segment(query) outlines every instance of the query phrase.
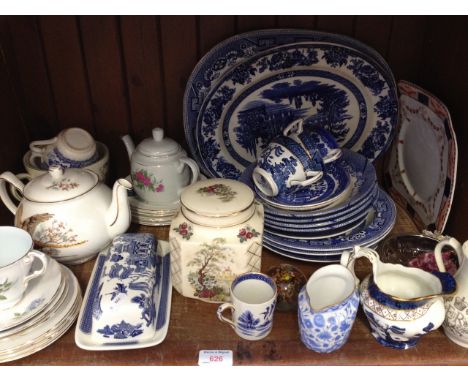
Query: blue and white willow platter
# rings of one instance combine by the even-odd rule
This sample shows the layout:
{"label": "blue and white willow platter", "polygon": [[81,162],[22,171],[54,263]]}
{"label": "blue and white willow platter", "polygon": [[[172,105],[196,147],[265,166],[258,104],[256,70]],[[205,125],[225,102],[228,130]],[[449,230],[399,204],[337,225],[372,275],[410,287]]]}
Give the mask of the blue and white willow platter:
{"label": "blue and white willow platter", "polygon": [[353,230],[350,234],[329,238],[317,240],[311,240],[289,239],[280,237],[264,231],[264,238],[271,243],[293,250],[301,250],[315,252],[337,252],[349,249],[356,245],[363,246],[373,245],[384,238],[390,231],[393,227],[396,219],[396,208],[394,203],[390,197],[381,189],[378,196],[372,207],[374,211],[371,221],[362,229]]}
{"label": "blue and white willow platter", "polygon": [[192,156],[201,164],[200,156],[196,146],[194,132],[200,109],[207,95],[222,76],[232,67],[258,54],[279,46],[303,42],[312,43],[328,43],[332,45],[341,46],[353,49],[364,54],[369,61],[373,61],[387,76],[392,87],[396,87],[393,75],[388,65],[381,55],[372,48],[355,39],[346,36],[316,31],[293,29],[271,29],[244,33],[232,37],[221,42],[211,49],[197,64],[187,82],[183,103],[184,125],[185,134]]}
{"label": "blue and white willow platter", "polygon": [[[89,327],[91,322],[90,315],[94,314],[96,307],[95,301],[100,292],[100,283],[106,259],[110,256],[110,246],[100,252],[96,260],[93,271],[90,278],[78,319],[75,331],[75,342],[81,348],[88,350],[114,350],[133,349],[149,347],[157,345],[165,339],[168,331],[170,316],[172,291],[170,265],[170,254],[169,243],[166,241],[158,240],[156,260],[156,278],[152,298],[152,309],[154,309],[154,321],[153,325],[154,335],[150,338],[139,340],[136,336],[133,341],[128,341],[128,337],[132,335],[132,329],[128,324],[124,326],[124,316],[120,328],[116,328],[116,334],[122,338],[122,342],[109,340],[104,337],[99,342],[94,339]],[[145,262],[131,264],[137,267],[145,267]],[[124,267],[117,269],[121,277],[125,271]],[[139,303],[143,305],[143,300]],[[141,313],[143,318],[145,313]]]}
{"label": "blue and white willow platter", "polygon": [[292,188],[290,192],[272,197],[266,196],[255,186],[255,192],[265,203],[277,208],[299,211],[321,208],[331,204],[343,195],[351,185],[350,179],[346,171],[341,165],[341,160],[332,163],[324,165],[323,176],[320,180],[307,187],[298,187]]}
{"label": "blue and white willow platter", "polygon": [[389,78],[374,63],[355,50],[330,44],[303,44],[279,47],[245,61],[229,70],[206,97],[199,114],[195,131],[197,146],[203,162],[203,167],[213,176],[237,179],[245,167],[249,165],[274,137],[280,134],[289,123],[302,117],[306,126],[320,126],[330,131],[341,147],[346,147],[362,154],[372,161],[386,149],[392,138],[398,115],[396,89]]}

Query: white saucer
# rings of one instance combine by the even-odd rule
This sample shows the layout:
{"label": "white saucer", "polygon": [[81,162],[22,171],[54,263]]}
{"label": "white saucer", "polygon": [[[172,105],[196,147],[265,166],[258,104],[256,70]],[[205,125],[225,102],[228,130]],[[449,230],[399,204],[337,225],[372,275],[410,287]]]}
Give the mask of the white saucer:
{"label": "white saucer", "polygon": [[71,271],[63,266],[59,266],[62,270],[64,279],[68,287],[65,295],[60,300],[63,302],[57,304],[48,314],[44,314],[41,321],[30,327],[20,332],[2,339],[0,342],[0,362],[8,362],[17,359],[22,358],[39,351],[52,343],[62,336],[75,321],[81,301],[81,293],[78,281]]}
{"label": "white saucer", "polygon": [[[19,325],[35,316],[45,308],[49,304],[56,294],[61,282],[61,277],[60,265],[54,259],[49,258],[48,266],[44,274],[32,280],[29,284],[20,302],[8,309],[0,311],[0,332]],[[32,270],[38,269],[39,262],[33,262]]]}

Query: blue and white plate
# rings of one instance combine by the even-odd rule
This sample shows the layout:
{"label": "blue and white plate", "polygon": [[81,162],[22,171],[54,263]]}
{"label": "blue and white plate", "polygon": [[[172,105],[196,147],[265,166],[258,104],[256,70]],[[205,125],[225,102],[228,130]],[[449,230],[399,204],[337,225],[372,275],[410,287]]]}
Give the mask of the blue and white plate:
{"label": "blue and white plate", "polygon": [[325,224],[306,224],[308,223],[299,220],[283,221],[278,221],[265,216],[265,227],[271,228],[276,230],[280,230],[284,232],[317,232],[332,231],[350,225],[366,218],[371,208],[370,203],[366,208],[361,210],[354,214],[346,215],[344,219],[334,221],[330,221]]}
{"label": "blue and white plate", "polygon": [[308,229],[331,226],[349,221],[361,216],[366,216],[366,215],[378,194],[378,187],[376,187],[374,192],[365,201],[362,205],[357,205],[344,214],[336,217],[332,217],[328,220],[318,221],[304,217],[297,218],[297,217],[288,218],[269,214],[265,214],[265,223],[280,226],[286,226],[292,229],[301,228]]}
{"label": "blue and white plate", "polygon": [[398,104],[394,84],[382,70],[364,55],[352,49],[328,44],[313,44],[304,43],[291,46],[278,47],[241,63],[228,71],[207,96],[200,111],[195,130],[196,139],[205,170],[214,176],[237,179],[245,168],[249,165],[274,137],[280,134],[289,123],[302,117],[306,126],[322,126],[333,134],[339,145],[360,153],[372,161],[386,149],[392,138],[398,115]]}
{"label": "blue and white plate", "polygon": [[193,70],[187,84],[184,96],[183,109],[185,134],[192,156],[201,164],[199,153],[197,152],[194,133],[196,124],[202,103],[212,88],[229,69],[247,59],[276,47],[302,42],[315,43],[319,44],[323,43],[350,48],[363,53],[369,61],[373,61],[387,75],[394,87],[396,86],[389,66],[380,54],[372,48],[355,39],[345,36],[323,32],[293,29],[270,29],[244,33],[232,37],[223,41],[214,47],[201,59]]}
{"label": "blue and white plate", "polygon": [[292,188],[290,193],[282,194],[273,197],[265,196],[255,185],[255,192],[265,203],[274,207],[290,211],[303,211],[321,208],[328,206],[340,198],[351,186],[350,179],[345,169],[341,165],[341,159],[336,163],[332,163],[324,165],[323,176],[320,180],[308,187],[300,187]]}
{"label": "blue and white plate", "polygon": [[348,222],[345,224],[339,225],[333,228],[323,227],[315,229],[292,229],[282,226],[275,226],[265,223],[265,231],[279,237],[294,239],[311,240],[323,239],[347,234],[361,225],[365,224],[367,214],[358,219]]}
{"label": "blue and white plate", "polygon": [[356,229],[348,235],[341,235],[336,237],[317,240],[309,240],[289,239],[280,237],[264,231],[264,238],[273,243],[292,249],[296,249],[316,252],[319,251],[338,252],[344,250],[350,249],[356,245],[365,246],[375,244],[386,236],[394,226],[396,219],[396,208],[394,203],[390,197],[381,189],[373,207],[374,212],[372,217],[364,229]]}
{"label": "blue and white plate", "polygon": [[339,262],[341,257],[341,253],[337,254],[325,255],[318,255],[314,256],[310,255],[302,255],[295,252],[292,252],[285,250],[277,248],[276,246],[264,241],[263,243],[263,247],[282,256],[293,259],[302,261],[311,262],[326,263],[335,262]]}

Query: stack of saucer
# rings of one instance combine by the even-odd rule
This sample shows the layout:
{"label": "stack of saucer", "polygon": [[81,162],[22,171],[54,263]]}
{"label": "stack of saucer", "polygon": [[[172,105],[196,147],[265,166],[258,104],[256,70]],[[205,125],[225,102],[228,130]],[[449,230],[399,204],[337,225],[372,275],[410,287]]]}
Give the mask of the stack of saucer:
{"label": "stack of saucer", "polygon": [[179,208],[179,203],[174,204],[174,208],[166,209],[162,209],[143,200],[135,195],[129,196],[129,202],[132,216],[132,220],[134,223],[149,226],[157,226],[170,225],[173,218],[176,215]]}
{"label": "stack of saucer", "polygon": [[265,218],[264,247],[284,256],[295,259],[314,262],[332,262],[339,261],[342,251],[351,249],[356,245],[373,247],[390,232],[396,220],[396,210],[393,202],[386,193],[378,187],[375,170],[371,162],[363,156],[346,149],[342,149],[342,157],[336,161],[325,166],[323,179],[313,184],[290,193],[269,197],[261,193],[252,182],[252,173],[256,165],[255,163],[249,166],[242,175],[241,180],[255,190],[258,200],[265,205]]}
{"label": "stack of saucer", "polygon": [[[0,311],[0,363],[12,361],[32,354],[50,345],[64,334],[70,328],[77,318],[82,300],[80,287],[76,278],[69,269],[61,265],[49,257],[46,273],[32,280],[28,285],[21,300],[13,307]],[[33,268],[37,267],[35,262]]]}

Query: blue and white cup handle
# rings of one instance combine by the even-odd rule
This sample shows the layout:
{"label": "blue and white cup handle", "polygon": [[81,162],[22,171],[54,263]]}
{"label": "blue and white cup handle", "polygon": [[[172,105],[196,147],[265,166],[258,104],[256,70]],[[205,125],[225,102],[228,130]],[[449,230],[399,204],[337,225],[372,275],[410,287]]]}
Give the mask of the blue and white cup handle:
{"label": "blue and white cup handle", "polygon": [[332,149],[330,150],[328,155],[324,158],[323,159],[324,163],[329,163],[334,161],[341,157],[342,153],[341,149],[337,148],[338,149]]}
{"label": "blue and white cup handle", "polygon": [[40,140],[31,142],[29,146],[31,151],[31,155],[29,160],[31,165],[35,166],[34,159],[34,158],[39,157],[41,162],[43,161],[45,152],[47,151],[47,147],[51,145],[54,145],[57,141],[57,137],[56,137],[46,140]]}
{"label": "blue and white cup handle", "polygon": [[287,126],[283,132],[283,135],[287,137],[291,135],[298,135],[302,133],[303,131],[303,119],[299,119],[291,123]]}
{"label": "blue and white cup handle", "polygon": [[231,311],[231,315],[235,310],[235,308],[233,304],[229,303],[224,303],[218,307],[217,314],[218,319],[222,322],[226,323],[231,326],[234,331],[236,328],[234,322],[223,315],[223,313],[226,309],[230,309]]}
{"label": "blue and white cup handle", "polygon": [[298,181],[292,180],[290,183],[291,186],[298,186],[305,187],[309,186],[318,181],[323,177],[323,172],[321,171],[312,171],[314,172],[309,172],[307,175],[312,177],[302,181]]}
{"label": "blue and white cup handle", "polygon": [[23,279],[24,287],[26,288],[29,282],[34,279],[44,274],[46,270],[48,265],[48,261],[47,256],[43,253],[39,251],[35,250],[31,250],[25,258],[24,261],[27,262],[33,262],[35,258],[39,259],[41,261],[42,265],[41,269],[35,271],[27,276]]}

